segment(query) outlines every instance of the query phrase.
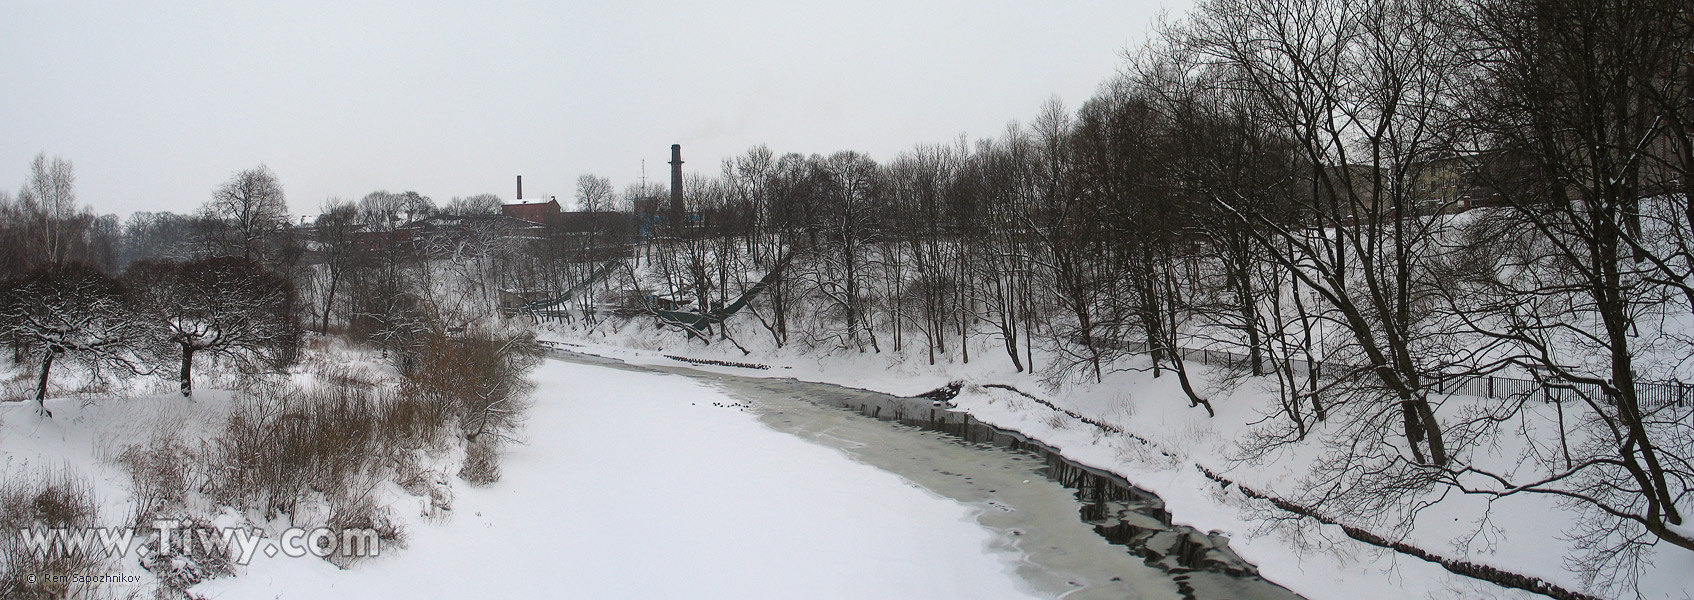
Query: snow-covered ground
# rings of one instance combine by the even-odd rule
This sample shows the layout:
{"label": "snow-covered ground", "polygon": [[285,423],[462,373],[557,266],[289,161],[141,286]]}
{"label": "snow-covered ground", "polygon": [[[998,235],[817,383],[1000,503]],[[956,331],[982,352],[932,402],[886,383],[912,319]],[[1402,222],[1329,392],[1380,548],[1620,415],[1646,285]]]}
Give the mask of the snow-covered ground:
{"label": "snow-covered ground", "polygon": [[[450,519],[428,523],[419,511],[397,506],[409,543],[344,570],[318,558],[258,557],[235,577],[204,582],[191,591],[212,598],[473,598],[561,597],[586,598],[1030,598],[1014,571],[1022,558],[975,521],[975,508],[931,494],[890,473],[853,461],[840,452],[769,428],[725,394],[689,378],[548,361],[533,374],[539,385],[523,443],[508,446],[502,481],[484,489],[457,484]],[[216,413],[221,399],[190,402],[169,396],[80,406],[74,400],[49,403],[59,418],[41,421],[26,402],[0,405],[5,434],[0,450],[12,467],[84,456],[73,466],[96,479],[97,492],[117,511],[124,494],[121,478],[95,459],[113,436],[127,436],[190,413]],[[139,573],[132,558],[117,568]]]}
{"label": "snow-covered ground", "polygon": [[[433,459],[451,511],[430,510],[431,499],[387,481],[374,490],[403,530],[406,542],[344,570],[314,557],[265,556],[271,539],[232,577],[210,579],[187,590],[201,597],[530,596],[567,593],[574,597],[851,597],[928,598],[971,597],[1177,598],[1179,586],[1171,577],[1094,534],[1078,517],[1075,496],[1040,474],[1041,462],[1016,453],[985,449],[806,402],[802,397],[839,388],[783,382],[743,389],[689,370],[685,376],[607,366],[548,361],[531,376],[539,383],[521,443],[507,445],[501,481],[481,489],[450,475],[457,453]],[[0,478],[39,476],[41,469],[62,467],[89,482],[100,507],[97,526],[121,525],[132,518],[135,504],[126,474],[114,457],[165,432],[193,447],[219,435],[236,397],[207,385],[191,400],[135,380],[128,395],[94,394],[49,399],[54,419],[40,418],[29,402],[0,403]],[[320,339],[291,380],[309,388],[336,374],[390,384],[397,376],[375,353]],[[157,580],[137,560],[147,538],[126,557],[100,566],[101,573],[134,576],[136,584],[95,586],[95,594],[150,594]],[[311,527],[315,516],[271,519],[208,505],[200,497],[190,512],[215,515],[216,524],[260,526],[272,537],[289,524]]]}

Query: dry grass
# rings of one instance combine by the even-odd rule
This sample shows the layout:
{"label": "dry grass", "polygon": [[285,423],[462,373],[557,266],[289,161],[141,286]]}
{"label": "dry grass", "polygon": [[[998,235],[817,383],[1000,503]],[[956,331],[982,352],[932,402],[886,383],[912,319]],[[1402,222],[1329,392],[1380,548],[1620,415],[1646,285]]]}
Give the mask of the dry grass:
{"label": "dry grass", "polygon": [[129,484],[135,503],[131,523],[139,527],[149,525],[159,514],[185,509],[189,494],[202,488],[206,477],[205,461],[201,455],[184,443],[175,429],[161,428],[155,431],[147,443],[126,447],[115,461],[129,476]]}
{"label": "dry grass", "polygon": [[[338,532],[350,528],[375,529],[384,548],[404,544],[404,531],[375,495],[381,481],[400,478],[403,464],[424,445],[443,438],[444,418],[430,418],[431,412],[400,395],[387,396],[355,385],[333,385],[305,391],[289,388],[242,399],[228,419],[213,461],[220,476],[208,487],[217,503],[257,511],[266,519],[285,516],[296,526],[324,526]],[[345,568],[360,558],[337,552],[325,559]]]}
{"label": "dry grass", "polygon": [[491,437],[483,437],[469,443],[466,448],[466,456],[458,475],[467,482],[475,486],[486,486],[498,482],[502,474],[499,462],[500,449],[498,440]]}
{"label": "dry grass", "polygon": [[62,467],[54,467],[33,473],[6,473],[0,480],[0,598],[15,599],[91,597],[96,590],[91,586],[29,578],[30,574],[64,574],[89,571],[100,567],[105,561],[104,557],[56,552],[41,556],[27,549],[17,532],[26,528],[41,531],[62,528],[94,526],[97,510],[92,485],[85,479]]}

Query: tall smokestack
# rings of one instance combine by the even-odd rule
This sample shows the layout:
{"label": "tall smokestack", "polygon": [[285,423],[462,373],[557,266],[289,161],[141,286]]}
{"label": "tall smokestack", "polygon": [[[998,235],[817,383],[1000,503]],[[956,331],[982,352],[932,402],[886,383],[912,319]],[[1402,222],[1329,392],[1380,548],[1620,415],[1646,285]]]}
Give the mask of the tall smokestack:
{"label": "tall smokestack", "polygon": [[522,190],[522,179],[521,175],[517,175],[517,182],[516,199],[521,201],[523,199]]}
{"label": "tall smokestack", "polygon": [[680,156],[680,144],[673,144],[671,148],[672,158],[670,162],[671,168],[671,210],[673,222],[679,225],[683,214],[682,173],[682,166],[683,162]]}

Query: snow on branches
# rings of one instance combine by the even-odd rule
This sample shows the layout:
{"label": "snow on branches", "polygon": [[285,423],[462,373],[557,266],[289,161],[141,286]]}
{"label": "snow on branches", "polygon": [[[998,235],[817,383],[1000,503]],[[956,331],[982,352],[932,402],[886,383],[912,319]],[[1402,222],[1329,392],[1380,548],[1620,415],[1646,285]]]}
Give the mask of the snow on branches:
{"label": "snow on branches", "polygon": [[131,267],[125,275],[151,334],[157,355],[173,354],[180,358],[180,390],[184,396],[191,396],[193,357],[202,353],[233,360],[244,369],[272,368],[292,362],[298,348],[302,328],[295,316],[295,289],[287,277],[266,270],[255,262],[238,257],[217,257],[187,262],[142,262]]}
{"label": "snow on branches", "polygon": [[146,331],[142,321],[134,315],[133,306],[120,282],[92,268],[76,263],[40,268],[0,285],[0,328],[20,355],[34,355],[40,359],[35,397],[42,415],[51,416],[44,403],[50,372],[56,361],[67,358],[81,360],[95,367],[115,367],[139,374],[146,371],[147,360],[137,351],[143,347]]}

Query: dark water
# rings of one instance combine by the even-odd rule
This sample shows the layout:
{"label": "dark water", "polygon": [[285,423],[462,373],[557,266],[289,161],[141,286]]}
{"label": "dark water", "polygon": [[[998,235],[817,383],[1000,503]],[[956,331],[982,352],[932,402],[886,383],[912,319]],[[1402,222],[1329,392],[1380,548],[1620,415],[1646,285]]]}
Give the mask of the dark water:
{"label": "dark water", "polygon": [[1173,523],[1161,499],[1112,474],[1071,462],[1040,442],[988,425],[927,398],[902,398],[866,390],[786,379],[745,377],[683,368],[631,366],[607,359],[554,350],[553,358],[612,367],[669,373],[695,378],[745,400],[769,426],[845,452],[857,460],[897,474],[930,492],[978,507],[978,523],[1001,534],[1002,545],[1026,556],[1017,573],[1036,592],[1063,598],[1105,598],[1294,599],[1295,594],[1258,576],[1256,569],[1230,551],[1227,539]]}

